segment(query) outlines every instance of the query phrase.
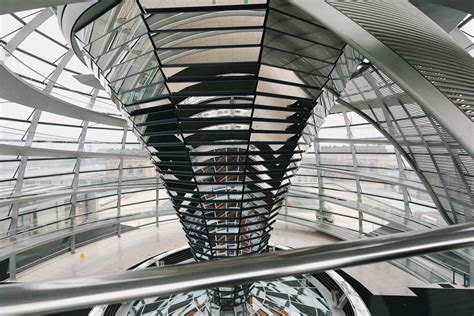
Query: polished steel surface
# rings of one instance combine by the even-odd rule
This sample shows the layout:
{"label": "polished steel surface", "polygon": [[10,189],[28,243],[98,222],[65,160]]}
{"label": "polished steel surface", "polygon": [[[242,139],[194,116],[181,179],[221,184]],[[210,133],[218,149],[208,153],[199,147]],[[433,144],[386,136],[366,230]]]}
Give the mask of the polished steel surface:
{"label": "polished steel surface", "polygon": [[333,244],[323,246],[298,249],[218,261],[171,266],[139,271],[130,271],[98,276],[37,283],[11,284],[3,285],[0,297],[0,314],[43,313],[76,309],[100,304],[124,302],[140,298],[224,286],[229,286],[261,280],[269,280],[285,276],[319,272],[327,270],[383,261],[458,248],[474,246],[474,222],[423,232],[401,234]]}

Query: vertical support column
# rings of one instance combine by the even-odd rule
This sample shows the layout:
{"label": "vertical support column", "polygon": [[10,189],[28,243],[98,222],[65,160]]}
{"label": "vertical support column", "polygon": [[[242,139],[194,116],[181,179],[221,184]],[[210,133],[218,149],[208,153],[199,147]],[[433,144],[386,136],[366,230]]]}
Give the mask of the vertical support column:
{"label": "vertical support column", "polygon": [[[319,205],[318,212],[317,211],[315,215],[316,217],[316,221],[318,221],[318,214],[319,212],[319,220],[321,224],[323,222],[324,206],[324,202],[322,199],[324,192],[323,186],[324,186],[323,182],[322,171],[317,169],[316,172],[317,172],[318,186],[318,194],[320,198],[319,201]],[[315,158],[315,163],[317,167],[321,165],[320,152],[320,146],[318,141],[317,143],[318,133],[316,130],[315,138],[313,141],[314,152]]]}
{"label": "vertical support column", "polygon": [[[31,147],[37,127],[39,121],[41,116],[42,111],[38,110],[34,110],[30,125],[24,137],[25,139],[25,147]],[[19,168],[18,167],[17,177],[14,196],[17,197],[21,196],[22,192],[23,182],[26,170],[28,160],[28,156],[22,156]],[[10,235],[16,235],[18,227],[19,207],[19,202],[15,202],[12,206],[11,213]],[[16,255],[13,251],[9,258],[9,276],[11,281],[16,280]],[[16,239],[11,236],[11,243]]]}
{"label": "vertical support column", "polygon": [[156,227],[159,227],[159,208],[160,190],[160,186],[161,186],[159,174],[158,173],[156,174],[157,180],[156,198]]}
{"label": "vertical support column", "polygon": [[57,200],[55,203],[56,208],[55,206],[56,223],[56,229],[59,229],[60,226],[59,221],[59,215],[58,204],[59,204]]}
{"label": "vertical support column", "polygon": [[[121,212],[121,189],[122,188],[118,187],[117,192],[117,230],[117,237],[121,238],[121,224],[120,220]],[[120,184],[119,185],[120,187]]]}
{"label": "vertical support column", "polygon": [[[77,193],[72,193],[70,203],[71,203],[70,218],[70,226],[72,230],[72,233],[70,237],[70,250],[71,254],[75,254],[76,243],[74,229],[76,222],[76,213]],[[78,187],[78,183],[80,171],[81,157],[77,157],[76,164],[74,170],[74,176],[72,184],[72,187],[75,191]],[[83,139],[85,138],[87,127],[85,121],[83,127],[80,137],[80,143],[84,143]],[[78,149],[81,150],[83,149]]]}
{"label": "vertical support column", "polygon": [[[9,41],[5,46],[6,49],[11,56],[21,43],[41,25],[55,14],[51,8],[45,8],[30,21],[21,28]],[[48,94],[50,94],[54,85],[65,65],[71,57],[73,53],[72,49],[64,55],[56,68],[51,75],[44,90]],[[28,129],[25,136],[25,147],[31,147],[32,143],[42,111],[35,109]],[[21,196],[24,177],[28,160],[28,156],[22,156],[21,159],[17,174],[17,180],[15,186],[14,198]],[[11,210],[11,214],[10,235],[16,234],[18,226],[19,203],[13,203]],[[9,258],[9,268],[10,280],[16,280],[16,255],[13,251]],[[4,63],[6,59],[1,62]]]}
{"label": "vertical support column", "polygon": [[[412,213],[409,204],[410,198],[409,200],[408,190],[406,186],[405,185],[401,185],[403,195],[404,205],[405,217],[405,222],[409,221],[408,220],[408,217],[411,217]],[[396,158],[400,176],[401,178],[406,179],[404,164],[399,151],[395,149]]]}
{"label": "vertical support column", "polygon": [[[409,206],[409,201],[410,201],[408,193],[407,187],[403,185],[401,185],[403,195],[404,203],[405,217],[406,215],[405,222],[409,221],[408,220],[408,217],[411,217],[411,210]],[[383,114],[388,127],[391,134],[395,134],[396,130],[391,119],[390,114],[386,106],[384,104],[382,107]],[[406,179],[405,170],[404,164],[399,151],[395,148],[395,153],[400,176],[402,178]]]}
{"label": "vertical support column", "polygon": [[25,39],[47,20],[54,15],[54,11],[50,8],[45,8],[35,16],[26,24],[23,22],[24,25],[21,28],[8,42],[5,46],[6,50],[12,54],[21,44]]}
{"label": "vertical support column", "polygon": [[[70,249],[71,255],[75,253],[76,244],[76,240],[74,230],[77,223],[76,216],[77,193],[73,193],[71,196],[71,207],[70,216],[72,233],[70,237]],[[78,155],[76,162],[74,170],[74,176],[72,184],[72,189],[77,191],[80,173],[80,169],[82,161],[81,157]],[[81,133],[78,140],[78,151],[84,151],[84,145],[88,127],[89,125],[89,121],[83,121],[83,125]],[[92,109],[99,91],[98,89],[94,89],[91,96],[87,109]]]}
{"label": "vertical support column", "polygon": [[9,257],[9,280],[12,281],[16,281],[16,265],[17,267],[16,260],[16,253],[12,253]]}
{"label": "vertical support column", "polygon": [[[344,108],[343,115],[344,119],[346,128],[347,136],[349,140],[352,158],[354,171],[357,173],[359,165],[358,163],[356,149],[352,141],[354,138],[350,126],[351,124],[347,116],[347,112]],[[363,213],[360,209],[360,205],[362,202],[361,194],[362,190],[360,184],[360,176],[356,174],[355,180],[356,184],[357,198],[358,210],[359,208],[358,215],[358,230],[360,235],[363,235],[364,231],[363,230]]]}
{"label": "vertical support column", "polygon": [[[117,236],[121,238],[121,230],[122,228],[120,220],[121,214],[121,199],[122,197],[121,192],[121,188],[123,177],[123,156],[120,157],[119,166],[118,186],[117,191],[117,218],[118,222],[117,231]],[[127,133],[128,131],[126,127],[124,127],[123,134],[121,141],[121,153],[125,152]]]}
{"label": "vertical support column", "polygon": [[[70,218],[70,226],[72,230],[72,233],[70,237],[70,250],[71,254],[75,254],[76,243],[74,229],[76,222],[76,213],[77,193],[72,193],[70,203],[71,203]],[[72,187],[75,191],[78,187],[78,183],[80,171],[81,157],[77,157],[75,166],[74,171],[74,176],[72,184]],[[79,138],[79,151],[83,150],[83,146],[86,133],[87,129],[88,122],[84,121],[84,125]]]}
{"label": "vertical support column", "polygon": [[474,247],[470,247],[472,248],[468,248],[467,251],[466,251],[469,256],[468,263],[469,261],[469,268],[470,286],[472,288],[474,288]]}
{"label": "vertical support column", "polygon": [[[317,224],[318,220],[321,224],[323,221],[324,203],[323,199],[324,189],[323,190],[324,185],[322,171],[316,168],[316,174],[318,181],[318,191],[319,201],[318,199],[319,205],[318,209],[314,215]],[[314,111],[312,116],[313,120],[314,134],[313,144],[314,152],[314,161],[317,167],[321,166],[321,160],[319,142],[317,141],[318,137],[318,125],[316,121],[316,116],[320,118],[322,117],[315,112]],[[324,109],[327,109],[327,106],[324,97],[321,102],[324,106]],[[319,215],[319,221],[318,218],[318,213]],[[329,113],[325,113],[326,115]]]}

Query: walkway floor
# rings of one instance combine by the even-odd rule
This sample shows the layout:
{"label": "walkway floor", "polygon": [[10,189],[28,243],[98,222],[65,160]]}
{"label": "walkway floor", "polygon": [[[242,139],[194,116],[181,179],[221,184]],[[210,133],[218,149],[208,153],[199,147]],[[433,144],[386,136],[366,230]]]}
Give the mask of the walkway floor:
{"label": "walkway floor", "polygon": [[[155,227],[142,228],[123,234],[121,238],[111,237],[77,248],[75,254],[66,253],[23,272],[18,275],[19,282],[76,277],[107,273],[124,270],[157,254],[186,245],[187,243],[184,233],[177,221],[160,224],[159,230]],[[344,270],[367,287],[373,294],[394,295],[415,295],[407,287],[426,287],[426,284],[412,276],[388,263],[378,263],[349,268]],[[278,221],[274,226],[270,243],[296,248],[334,243],[335,239],[301,226],[289,223]],[[81,253],[85,256],[81,260]]]}
{"label": "walkway floor", "polygon": [[[124,270],[157,254],[183,246],[187,244],[184,233],[178,222],[161,223],[158,229],[154,226],[135,230],[125,233],[119,238],[115,236],[100,240],[96,242],[77,248],[75,254],[66,253],[38,265],[21,273],[17,277],[17,281],[35,281],[39,280],[67,278],[106,273],[117,271]],[[81,260],[81,253],[86,257]]]}

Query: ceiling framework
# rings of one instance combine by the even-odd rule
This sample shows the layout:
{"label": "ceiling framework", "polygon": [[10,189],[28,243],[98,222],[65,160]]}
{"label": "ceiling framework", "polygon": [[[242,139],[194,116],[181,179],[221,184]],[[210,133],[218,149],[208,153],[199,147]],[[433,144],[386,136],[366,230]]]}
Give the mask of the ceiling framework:
{"label": "ceiling framework", "polygon": [[[473,187],[472,179],[474,175],[474,161],[436,120],[425,112],[419,105],[396,84],[377,68],[372,66],[365,71],[358,77],[349,82],[341,96],[340,102],[368,119],[375,127],[384,132],[397,144],[424,183],[426,188],[432,192],[431,196],[435,197],[439,209],[445,217],[448,223],[461,223],[473,220],[472,206],[474,202]],[[442,143],[444,146],[437,147],[430,145],[434,143]]]}
{"label": "ceiling framework", "polygon": [[[336,1],[329,1],[329,3],[364,29],[391,50],[397,54],[412,67],[458,109],[460,113],[465,115],[471,124],[474,120],[474,112],[472,108],[474,104],[474,65],[471,56],[450,37],[445,31],[412,5],[401,2],[391,2],[369,3],[365,2],[351,3]],[[464,132],[473,131],[472,125],[461,125],[469,127]],[[460,116],[459,124],[464,123],[464,117]],[[469,147],[464,149],[468,151],[474,147],[471,142]],[[447,115],[446,111],[441,111],[441,115]],[[432,117],[436,117],[436,113],[431,113]],[[427,92],[421,91],[420,93],[428,94]]]}
{"label": "ceiling framework", "polygon": [[420,105],[426,113],[435,119],[470,156],[474,158],[474,144],[472,140],[474,133],[473,113],[472,109],[474,82],[474,65],[468,52],[432,20],[407,1],[383,1],[369,2],[359,1],[287,0],[293,3],[344,40],[362,54],[388,76]]}
{"label": "ceiling framework", "polygon": [[[474,118],[473,114],[474,64],[470,55],[445,31],[408,1],[382,1],[374,2],[327,0],[302,0],[292,2],[339,36],[370,60],[369,71],[359,78],[351,81],[343,95],[355,111],[361,110],[376,127],[384,131],[403,147],[419,176],[448,223],[459,223],[472,220],[474,157]],[[408,141],[422,142],[420,146],[401,145]],[[433,148],[436,142],[443,144],[442,148]],[[360,69],[358,75],[362,74],[364,69]],[[377,70],[371,68],[372,63]]]}
{"label": "ceiling framework", "polygon": [[[310,22],[305,13],[279,1],[256,1],[222,5],[203,6],[165,1],[159,3],[149,1],[124,1],[101,16],[81,30],[76,35],[88,63],[132,121],[136,132],[144,142],[162,177],[187,236],[196,260],[207,260],[265,252],[273,223],[303,153],[308,149],[317,130],[362,58],[336,36],[322,26]],[[231,288],[220,288],[212,293],[215,302],[221,305],[239,304],[249,290],[249,284]]]}

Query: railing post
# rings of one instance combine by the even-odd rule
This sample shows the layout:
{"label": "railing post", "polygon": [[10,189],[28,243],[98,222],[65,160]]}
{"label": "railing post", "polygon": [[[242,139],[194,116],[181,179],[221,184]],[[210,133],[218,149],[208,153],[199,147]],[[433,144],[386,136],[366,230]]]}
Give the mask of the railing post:
{"label": "railing post", "polygon": [[157,181],[156,198],[156,227],[159,227],[159,209],[160,189],[160,180],[158,172],[156,176],[157,177]]}
{"label": "railing post", "polygon": [[[71,227],[73,231],[70,242],[70,248],[71,254],[75,254],[76,242],[76,237],[74,231],[76,224],[77,210],[76,206],[77,202],[77,193],[73,193],[70,200],[71,206],[70,216],[71,220]],[[81,170],[82,157],[78,156],[76,159],[76,164],[74,170],[74,177],[72,183],[72,189],[77,190],[79,186],[80,168]],[[82,128],[81,133],[78,140],[78,151],[83,151],[85,146],[86,135],[88,130],[89,125],[89,121],[84,120]],[[93,89],[87,108],[88,110],[92,109],[95,103],[99,90],[97,89]],[[89,210],[85,209],[84,212],[87,213]],[[84,207],[87,208],[87,204],[86,203]],[[86,221],[88,216],[83,220]]]}
{"label": "railing post", "polygon": [[[75,254],[75,247],[76,249],[75,244],[76,246],[75,234],[73,233],[70,238],[70,252],[71,254]],[[74,220],[72,220],[71,225],[72,229],[74,229]]]}
{"label": "railing post", "polygon": [[472,260],[469,260],[469,270],[470,282],[470,286],[471,288],[474,287],[474,260],[470,259]]}
{"label": "railing post", "polygon": [[[121,229],[122,229],[120,220],[121,214],[121,200],[122,196],[121,192],[121,188],[123,177],[123,169],[124,161],[123,156],[120,157],[119,166],[118,186],[117,193],[117,217],[118,221],[117,232],[117,237],[121,237]],[[128,131],[126,127],[124,127],[121,142],[121,153],[123,154],[125,150],[126,144],[127,133]]]}
{"label": "railing post", "polygon": [[[351,152],[351,156],[353,161],[353,167],[355,172],[357,172],[359,165],[357,157],[357,152],[355,146],[353,142],[354,137],[351,130],[351,122],[348,117],[346,110],[344,108],[343,114],[344,122],[345,122],[347,138],[349,139],[350,148]],[[359,209],[358,214],[358,231],[361,236],[364,234],[363,228],[363,213],[360,209],[360,204],[362,204],[362,197],[361,195],[362,191],[360,183],[360,176],[356,175],[355,179],[357,195],[357,204]]]}
{"label": "railing post", "polygon": [[16,281],[16,254],[14,253],[9,256],[9,280],[12,281]]}
{"label": "railing post", "polygon": [[[319,222],[322,223],[323,221],[324,202],[322,199],[324,193],[323,188],[323,180],[322,171],[320,170],[316,170],[317,174],[318,184],[318,191],[319,199],[318,201],[319,205],[318,209],[315,213],[316,218],[316,222],[318,222],[318,212],[319,214]],[[314,152],[315,158],[315,163],[318,168],[321,165],[320,148],[319,142],[317,142],[318,133],[316,129],[315,132],[315,138],[313,141]]]}

